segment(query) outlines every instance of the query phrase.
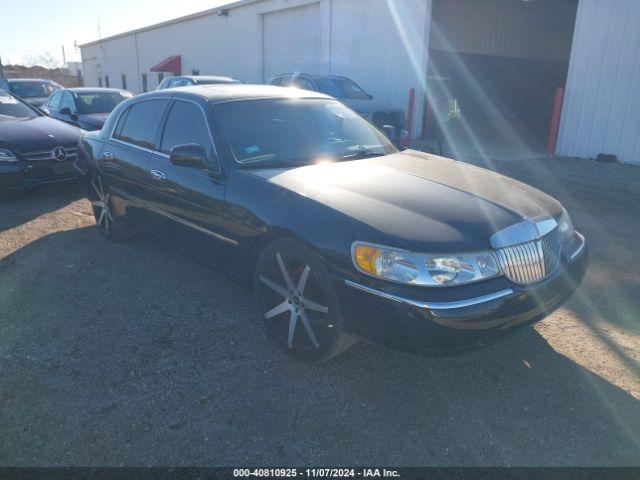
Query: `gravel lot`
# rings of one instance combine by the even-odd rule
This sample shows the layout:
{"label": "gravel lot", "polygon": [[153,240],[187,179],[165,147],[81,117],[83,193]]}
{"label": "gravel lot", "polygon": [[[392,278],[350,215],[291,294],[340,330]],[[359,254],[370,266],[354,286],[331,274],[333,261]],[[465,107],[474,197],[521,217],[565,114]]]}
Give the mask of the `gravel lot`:
{"label": "gravel lot", "polygon": [[497,168],[561,199],[591,244],[591,265],[583,286],[568,304],[532,329],[493,347],[459,357],[440,359],[425,358],[363,343],[326,365],[305,365],[288,359],[269,343],[255,317],[245,288],[170,246],[142,236],[126,244],[108,244],[96,231],[87,201],[78,197],[74,186],[40,189],[28,195],[0,197],[0,465],[36,466],[45,465],[351,465],[640,465],[640,269],[637,264],[640,233],[640,168],[580,160],[550,159],[497,164]]}

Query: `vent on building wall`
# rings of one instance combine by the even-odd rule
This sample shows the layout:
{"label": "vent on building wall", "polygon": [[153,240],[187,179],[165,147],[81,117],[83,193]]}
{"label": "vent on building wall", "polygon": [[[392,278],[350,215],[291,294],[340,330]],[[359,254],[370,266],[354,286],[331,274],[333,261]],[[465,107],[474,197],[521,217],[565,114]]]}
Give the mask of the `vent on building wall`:
{"label": "vent on building wall", "polygon": [[228,17],[229,13],[229,10],[227,9],[218,9],[217,11],[217,15],[221,17]]}

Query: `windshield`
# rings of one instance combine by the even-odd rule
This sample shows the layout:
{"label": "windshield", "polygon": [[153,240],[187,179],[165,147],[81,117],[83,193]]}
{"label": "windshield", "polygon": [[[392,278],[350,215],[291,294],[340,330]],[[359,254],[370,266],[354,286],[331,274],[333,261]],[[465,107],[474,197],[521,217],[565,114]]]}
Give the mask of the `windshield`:
{"label": "windshield", "polygon": [[240,81],[233,79],[199,79],[197,82],[198,85],[224,84],[236,84],[241,83]]}
{"label": "windshield", "polygon": [[320,92],[327,94],[336,98],[347,99],[369,99],[370,97],[365,91],[352,80],[344,78],[346,79],[320,79],[316,80]]}
{"label": "windshield", "polygon": [[42,81],[29,81],[11,82],[10,80],[10,88],[12,93],[23,98],[48,97],[56,88],[50,83]]}
{"label": "windshield", "polygon": [[119,103],[128,98],[132,98],[132,95],[124,92],[84,92],[82,93],[76,93],[78,112],[82,114],[105,113],[111,112]]}
{"label": "windshield", "polygon": [[271,99],[230,102],[217,106],[217,111],[225,130],[228,142],[235,159],[240,165],[258,168],[296,166],[327,161],[337,161],[376,156],[386,155],[397,151],[384,135],[350,109],[335,100],[315,99]]}
{"label": "windshield", "polygon": [[0,89],[0,120],[7,120],[17,118],[30,118],[38,116],[38,115],[35,111],[18,100]]}

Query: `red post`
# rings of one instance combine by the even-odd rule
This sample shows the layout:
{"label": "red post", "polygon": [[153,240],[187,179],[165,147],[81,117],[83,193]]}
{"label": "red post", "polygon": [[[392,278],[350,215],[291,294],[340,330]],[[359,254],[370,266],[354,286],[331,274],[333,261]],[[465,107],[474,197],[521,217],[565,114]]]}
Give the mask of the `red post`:
{"label": "red post", "polygon": [[561,113],[562,109],[564,93],[564,87],[560,87],[556,90],[551,121],[548,138],[547,151],[550,154],[555,154],[559,130]]}

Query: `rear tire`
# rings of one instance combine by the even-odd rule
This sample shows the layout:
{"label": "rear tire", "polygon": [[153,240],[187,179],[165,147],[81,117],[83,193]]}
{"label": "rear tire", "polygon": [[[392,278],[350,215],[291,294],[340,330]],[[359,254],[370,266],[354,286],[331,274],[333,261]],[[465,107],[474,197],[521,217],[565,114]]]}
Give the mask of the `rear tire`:
{"label": "rear tire", "polygon": [[330,276],[317,254],[299,242],[291,239],[279,239],[267,246],[258,259],[254,277],[254,290],[260,316],[271,338],[289,355],[297,359],[310,362],[318,362],[325,361],[344,352],[356,343],[356,338],[344,331],[335,289]]}
{"label": "rear tire", "polygon": [[136,234],[136,229],[130,224],[115,214],[112,206],[111,195],[103,184],[100,174],[95,171],[90,178],[88,188],[88,195],[92,208],[97,227],[101,234],[110,241],[119,242],[128,239]]}

